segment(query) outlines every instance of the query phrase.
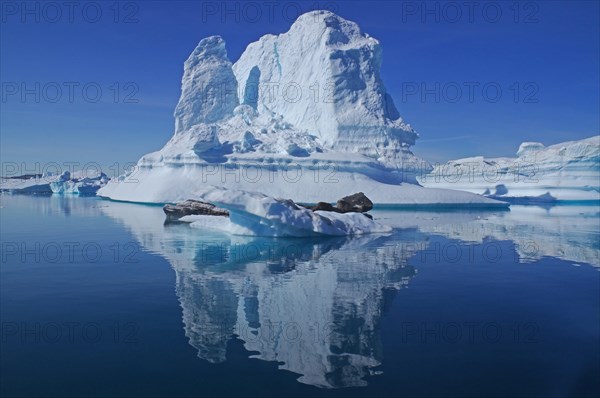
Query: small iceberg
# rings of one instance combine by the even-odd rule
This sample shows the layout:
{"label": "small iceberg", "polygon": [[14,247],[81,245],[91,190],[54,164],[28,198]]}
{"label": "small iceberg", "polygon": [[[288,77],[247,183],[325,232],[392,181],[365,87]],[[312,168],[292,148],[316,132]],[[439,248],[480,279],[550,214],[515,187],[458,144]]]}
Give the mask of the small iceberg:
{"label": "small iceberg", "polygon": [[105,173],[100,172],[99,174],[92,176],[88,176],[81,172],[72,174],[68,171],[64,171],[55,181],[50,182],[49,186],[53,193],[62,194],[70,194],[95,195],[96,191],[106,184],[109,180]]}
{"label": "small iceberg", "polygon": [[109,182],[109,178],[102,172],[98,172],[92,173],[84,171],[76,171],[72,173],[67,170],[60,174],[36,174],[2,177],[0,180],[0,191],[13,193],[32,194],[66,194],[95,195],[98,190]]}
{"label": "small iceberg", "polygon": [[388,233],[392,231],[391,227],[379,223],[363,212],[356,211],[344,212],[334,211],[312,210],[297,204],[293,200],[274,198],[260,193],[211,187],[203,191],[196,192],[195,197],[229,212],[229,216],[224,215],[188,214],[181,217],[178,221],[189,222],[191,227],[217,231],[235,235],[274,237],[352,236],[374,233]]}

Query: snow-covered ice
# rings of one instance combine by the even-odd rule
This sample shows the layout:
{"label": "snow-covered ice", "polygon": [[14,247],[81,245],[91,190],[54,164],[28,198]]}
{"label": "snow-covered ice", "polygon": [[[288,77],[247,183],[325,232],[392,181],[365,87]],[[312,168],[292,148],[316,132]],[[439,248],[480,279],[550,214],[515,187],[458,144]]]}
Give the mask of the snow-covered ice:
{"label": "snow-covered ice", "polygon": [[586,139],[560,143],[546,147],[542,143],[532,142],[525,142],[520,145],[516,157],[494,158],[485,158],[481,156],[455,160],[436,166],[431,173],[420,178],[420,182],[426,187],[451,188],[487,195],[501,200],[527,202],[582,201],[600,201],[600,136],[594,136]]}
{"label": "snow-covered ice", "polygon": [[338,236],[350,236],[374,233],[386,233],[391,232],[391,228],[377,222],[360,213],[340,213],[321,211],[314,212],[297,205],[291,200],[273,198],[263,194],[236,190],[229,190],[209,187],[202,191],[193,193],[195,197],[214,204],[229,211],[229,218],[221,217],[200,215],[196,216],[185,216],[180,221],[191,222],[191,227],[219,231],[237,235],[280,237]]}
{"label": "snow-covered ice", "polygon": [[267,35],[250,44],[234,65],[228,58],[222,37],[212,36],[201,40],[184,65],[181,97],[175,111],[175,134],[161,150],[142,156],[135,170],[111,181],[99,191],[99,195],[124,201],[166,203],[193,198],[192,194],[208,185],[263,193],[270,196],[291,198],[298,202],[334,201],[351,193],[362,191],[377,204],[502,206],[506,204],[466,192],[423,189],[417,182],[417,175],[432,168],[429,164],[416,156],[409,150],[419,136],[401,117],[383,83],[380,74],[382,50],[378,41],[360,30],[358,25],[327,11],[313,11],[299,17],[287,33]]}

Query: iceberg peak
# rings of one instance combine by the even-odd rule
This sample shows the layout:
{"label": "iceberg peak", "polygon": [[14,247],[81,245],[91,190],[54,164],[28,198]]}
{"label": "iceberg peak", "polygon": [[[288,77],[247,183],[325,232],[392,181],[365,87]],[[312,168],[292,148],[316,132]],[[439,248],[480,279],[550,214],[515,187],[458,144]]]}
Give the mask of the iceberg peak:
{"label": "iceberg peak", "polygon": [[292,25],[289,32],[293,34],[298,33],[305,35],[322,36],[325,40],[325,44],[330,46],[343,45],[358,40],[371,40],[373,44],[379,44],[376,40],[367,35],[362,34],[360,28],[356,23],[346,20],[332,12],[324,10],[316,10],[300,15]]}
{"label": "iceberg peak", "polygon": [[191,68],[200,62],[205,61],[209,58],[213,57],[219,60],[228,60],[224,39],[218,35],[214,35],[205,38],[201,40],[185,62],[185,68]]}
{"label": "iceberg peak", "polygon": [[253,88],[259,94],[255,100],[257,112],[269,112],[282,116],[284,121],[317,137],[325,148],[348,152],[357,152],[373,158],[379,158],[383,152],[387,161],[394,164],[418,138],[417,133],[403,121],[384,85],[380,75],[382,56],[381,46],[376,39],[361,32],[357,24],[328,11],[313,11],[302,15],[294,22],[289,31],[278,35],[266,35],[248,46],[238,61],[232,66],[241,89],[245,92]]}
{"label": "iceberg peak", "polygon": [[184,64],[184,74],[182,80],[182,94],[174,112],[175,122],[175,135],[180,134],[201,123],[213,123],[232,115],[234,108],[238,105],[237,88],[237,82],[225,48],[225,41],[219,36],[211,36],[201,40]]}
{"label": "iceberg peak", "polygon": [[521,143],[517,152],[517,156],[521,156],[527,153],[535,151],[539,151],[545,149],[545,145],[539,142],[524,142],[522,143]]}

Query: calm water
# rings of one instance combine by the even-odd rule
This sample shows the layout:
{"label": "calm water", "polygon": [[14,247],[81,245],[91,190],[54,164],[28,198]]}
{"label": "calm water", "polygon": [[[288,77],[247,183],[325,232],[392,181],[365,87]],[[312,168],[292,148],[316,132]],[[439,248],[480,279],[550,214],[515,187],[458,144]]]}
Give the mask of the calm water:
{"label": "calm water", "polygon": [[93,198],[1,196],[1,321],[0,396],[141,396],[208,396],[409,396],[520,396],[561,397],[597,396],[600,392],[600,258],[600,218],[598,206],[541,208],[513,206],[510,212],[440,212],[374,211],[375,217],[395,227],[394,234],[348,239],[261,239],[209,234],[181,225],[163,225],[164,216],[160,207],[111,202]]}

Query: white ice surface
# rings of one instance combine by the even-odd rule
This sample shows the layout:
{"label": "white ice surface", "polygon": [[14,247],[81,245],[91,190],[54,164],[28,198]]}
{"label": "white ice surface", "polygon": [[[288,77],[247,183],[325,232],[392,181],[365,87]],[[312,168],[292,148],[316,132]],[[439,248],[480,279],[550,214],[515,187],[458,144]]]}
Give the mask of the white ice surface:
{"label": "white ice surface", "polygon": [[557,200],[600,200],[600,136],[594,136],[586,139],[561,143],[546,147],[540,143],[526,142],[520,145],[516,158],[494,158],[474,157],[456,160],[435,167],[431,173],[419,179],[425,187],[457,189],[481,194],[486,193],[508,198],[529,197],[538,197],[547,193]]}
{"label": "white ice surface", "polygon": [[98,191],[99,195],[124,201],[154,203],[176,202],[194,198],[194,193],[210,185],[263,193],[269,196],[289,198],[297,202],[315,203],[321,201],[334,202],[342,197],[358,192],[363,192],[376,204],[392,204],[410,206],[435,206],[504,207],[506,204],[467,192],[445,189],[425,188],[409,183],[383,183],[364,174],[357,172],[315,168],[311,165],[301,166],[297,163],[290,166],[265,164],[259,167],[257,163],[236,166],[229,168],[223,165],[204,165],[141,167],[131,174],[111,182]]}
{"label": "white ice surface", "polygon": [[237,235],[280,237],[335,236],[350,236],[374,233],[384,233],[391,232],[391,228],[383,225],[371,219],[360,213],[339,213],[319,211],[315,212],[299,206],[289,200],[274,198],[258,193],[212,188],[207,188],[195,193],[194,197],[214,204],[230,211],[230,217],[202,216],[186,216],[181,221],[191,222],[191,226],[195,228],[214,230]]}

